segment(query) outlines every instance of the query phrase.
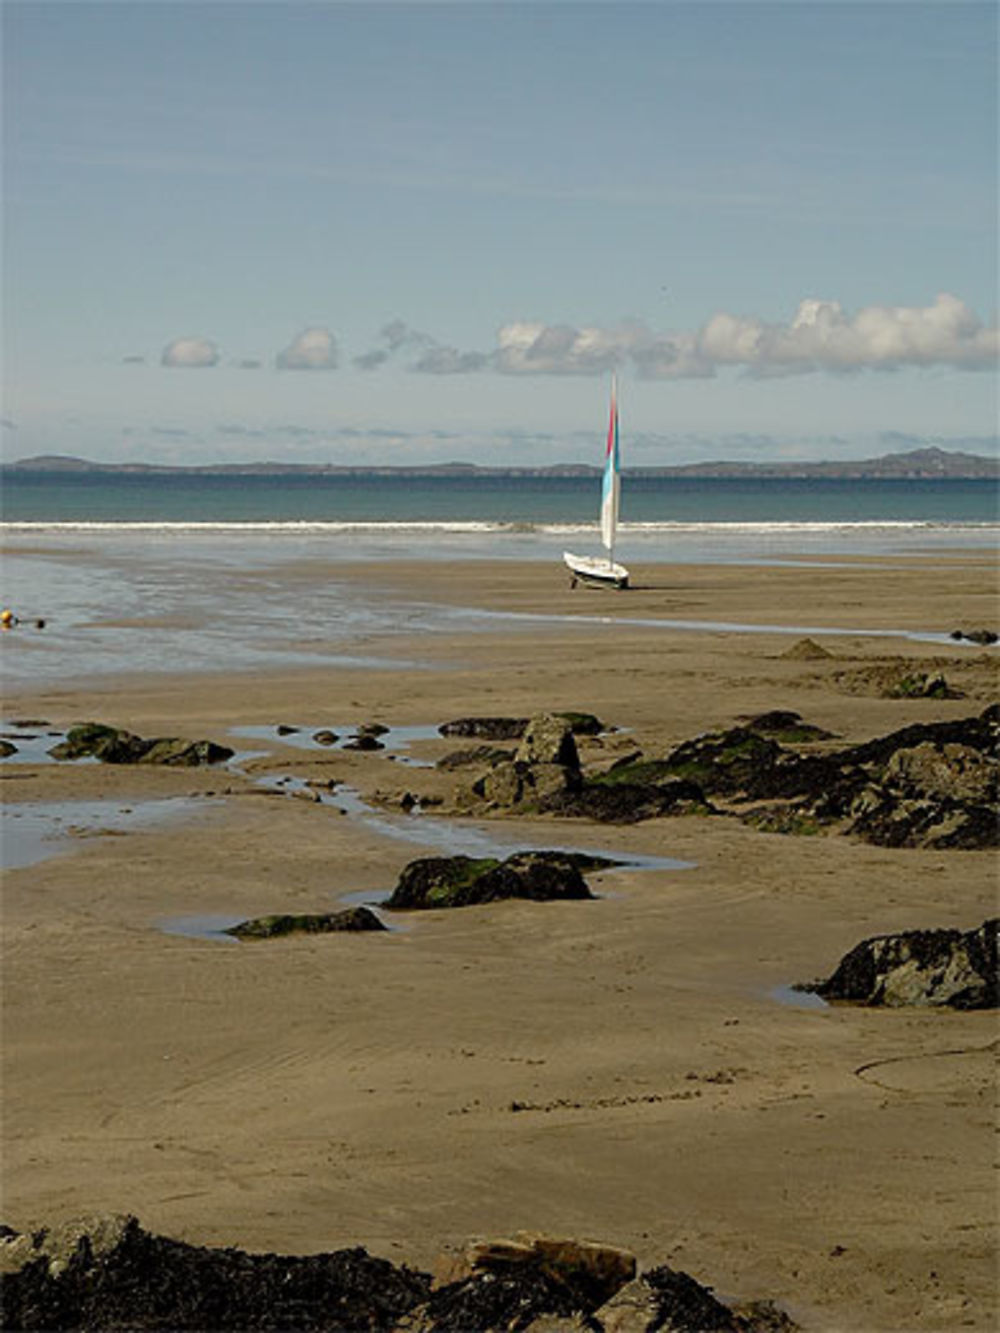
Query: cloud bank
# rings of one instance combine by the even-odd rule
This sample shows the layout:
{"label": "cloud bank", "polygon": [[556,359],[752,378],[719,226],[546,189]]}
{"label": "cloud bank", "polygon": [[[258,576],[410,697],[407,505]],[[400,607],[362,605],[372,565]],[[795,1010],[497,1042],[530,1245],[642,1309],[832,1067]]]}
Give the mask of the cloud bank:
{"label": "cloud bank", "polygon": [[409,369],[417,373],[452,374],[488,371],[509,375],[598,375],[631,364],[642,378],[663,380],[714,377],[721,368],[737,368],[756,378],[820,372],[853,373],[869,370],[893,371],[909,367],[943,367],[978,371],[995,366],[1000,348],[997,329],[985,327],[971,309],[956,297],[944,292],[928,307],[868,306],[851,316],[836,300],[804,299],[789,324],[771,324],[757,318],[717,312],[697,331],[656,333],[638,320],[607,328],[519,321],[500,327],[495,348],[487,352],[459,350],[395,321],[381,331],[378,347],[354,360],[363,369],[375,369],[397,355],[409,356]]}
{"label": "cloud bank", "polygon": [[[928,307],[866,306],[852,315],[836,301],[812,298],[801,301],[791,321],[781,324],[719,310],[697,330],[657,332],[638,320],[605,327],[516,320],[499,327],[492,349],[461,349],[396,319],[383,326],[371,349],[353,358],[355,368],[373,373],[392,361],[417,374],[444,375],[490,373],[511,376],[597,376],[629,365],[641,379],[660,380],[711,378],[727,368],[758,378],[820,373],[844,374],[912,368],[942,368],[974,371],[995,368],[1000,352],[997,327],[986,327],[963,300],[944,292]],[[328,327],[307,327],[274,357],[279,370],[334,370],[339,364],[338,343]],[[163,351],[161,364],[171,367],[210,367],[220,363],[216,344],[205,338],[185,337],[172,340]],[[263,363],[256,357],[246,357],[234,363],[239,369],[259,369]],[[124,362],[140,362],[142,357],[126,356]]]}

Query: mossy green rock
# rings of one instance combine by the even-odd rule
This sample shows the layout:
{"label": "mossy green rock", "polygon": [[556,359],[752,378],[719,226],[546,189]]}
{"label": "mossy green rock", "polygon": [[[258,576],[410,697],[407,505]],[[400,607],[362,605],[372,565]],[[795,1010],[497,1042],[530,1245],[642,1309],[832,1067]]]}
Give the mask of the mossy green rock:
{"label": "mossy green rock", "polygon": [[535,901],[586,899],[593,897],[583,877],[583,871],[613,864],[609,860],[559,851],[523,851],[502,861],[492,858],[475,859],[463,856],[425,858],[409,863],[403,871],[392,895],[386,905],[391,910],[415,910],[466,906],[513,898],[523,898]]}
{"label": "mossy green rock", "polygon": [[333,913],[319,914],[277,914],[251,919],[229,928],[224,932],[239,939],[252,940],[277,938],[297,933],[317,934],[322,933],[367,931],[382,931],[387,928],[370,908],[361,906]]}

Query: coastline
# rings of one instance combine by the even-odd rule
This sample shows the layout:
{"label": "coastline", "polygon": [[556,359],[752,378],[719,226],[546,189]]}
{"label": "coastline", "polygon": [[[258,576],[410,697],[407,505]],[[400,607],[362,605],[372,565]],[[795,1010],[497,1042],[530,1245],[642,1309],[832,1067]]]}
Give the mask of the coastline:
{"label": "coastline", "polygon": [[[6,876],[4,1213],[15,1227],[101,1209],[135,1212],[148,1228],[195,1242],[300,1252],[353,1244],[425,1267],[445,1247],[526,1227],[624,1244],[646,1261],[668,1261],[725,1292],[778,1299],[809,1329],[991,1328],[995,1314],[994,1205],[988,1152],[994,1014],[801,1008],[778,1002],[774,990],[827,973],[865,935],[926,926],[974,926],[996,908],[992,853],[891,850],[836,837],[790,838],[686,816],[621,827],[547,818],[484,821],[513,845],[566,844],[680,859],[689,869],[601,872],[595,903],[510,903],[427,914],[386,936],[298,937],[251,946],[164,933],[163,920],[194,914],[327,910],[344,894],[390,888],[403,863],[428,851],[417,819],[412,844],[385,837],[376,825],[301,801],[264,795],[252,778],[327,773],[365,793],[405,790],[407,768],[383,755],[318,754],[275,743],[240,773],[19,764],[1,768],[8,809],[80,798],[130,804],[184,794],[199,803],[176,824],[74,839],[72,850]],[[280,571],[285,597],[302,601],[328,576],[386,604],[435,607],[428,629],[364,627],[344,644],[383,665],[301,665],[159,675],[145,671],[21,686],[5,701],[5,717],[39,718],[58,728],[88,717],[139,732],[230,739],[237,726],[437,725],[459,715],[525,715],[554,708],[590,710],[653,753],[770,708],[790,709],[852,743],[913,723],[979,714],[997,695],[997,650],[871,634],[992,625],[996,569],[984,551],[942,557],[812,560],[794,566],[650,565],[628,597],[576,590],[536,561],[296,563]],[[887,660],[943,671],[964,699],[885,699],[865,682]],[[781,625],[789,634],[667,628],[669,620]],[[839,630],[812,661],[787,653],[810,625]],[[411,753],[433,760],[454,746],[442,739],[414,742]]]}

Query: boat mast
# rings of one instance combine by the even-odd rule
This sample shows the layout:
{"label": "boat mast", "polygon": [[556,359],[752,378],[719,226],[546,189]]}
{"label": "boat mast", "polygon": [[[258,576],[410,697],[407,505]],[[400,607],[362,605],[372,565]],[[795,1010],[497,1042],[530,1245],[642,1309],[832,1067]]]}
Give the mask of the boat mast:
{"label": "boat mast", "polygon": [[609,574],[613,569],[618,510],[618,424],[617,401],[617,373],[612,371],[611,402],[605,483],[609,498],[610,513],[607,522],[607,545]]}

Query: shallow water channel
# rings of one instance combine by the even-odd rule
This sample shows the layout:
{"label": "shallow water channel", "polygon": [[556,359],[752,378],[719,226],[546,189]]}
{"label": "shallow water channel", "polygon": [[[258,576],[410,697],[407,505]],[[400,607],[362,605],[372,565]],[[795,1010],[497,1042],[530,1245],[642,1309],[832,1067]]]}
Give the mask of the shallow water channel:
{"label": "shallow water channel", "polygon": [[[273,754],[273,743],[315,752],[343,749],[358,737],[354,725],[328,729],[337,739],[326,743],[316,740],[317,727],[246,726],[231,730],[232,739],[268,745],[268,749],[240,749],[222,768],[250,779],[261,788],[295,797],[306,791],[314,802],[364,824],[380,836],[409,843],[443,855],[504,858],[528,847],[585,854],[607,859],[616,871],[691,870],[693,863],[670,857],[632,854],[573,843],[513,837],[509,829],[422,813],[419,804],[400,814],[370,806],[355,789],[345,785],[322,789],[290,774],[247,775],[244,767],[251,759]],[[68,850],[76,838],[113,835],[185,817],[204,807],[211,797],[178,797],[134,802],[99,800],[8,804],[0,809],[0,844],[4,869],[24,868]],[[236,915],[205,912],[161,919],[154,924],[163,933],[239,945],[227,930],[245,918]],[[93,758],[57,762],[48,753],[65,735],[41,725],[31,732],[0,723],[0,731],[17,746],[17,753],[0,759],[0,763],[94,763]],[[407,752],[411,743],[440,737],[435,725],[390,728],[377,737],[386,759],[412,766],[433,766]],[[382,908],[393,889],[353,892],[338,896],[340,904],[370,906],[393,932],[410,928]],[[823,999],[790,986],[774,987],[769,996],[780,1004],[804,1008],[827,1008]]]}

